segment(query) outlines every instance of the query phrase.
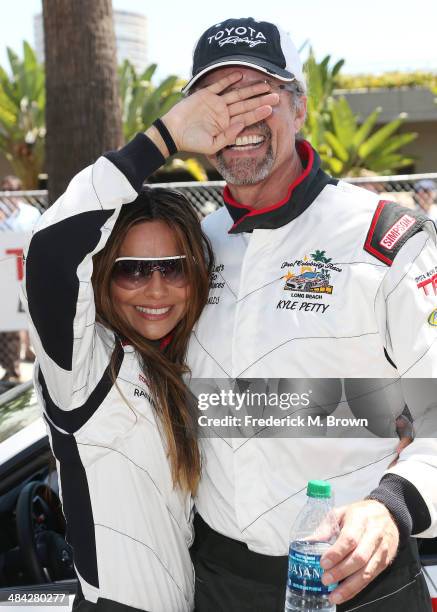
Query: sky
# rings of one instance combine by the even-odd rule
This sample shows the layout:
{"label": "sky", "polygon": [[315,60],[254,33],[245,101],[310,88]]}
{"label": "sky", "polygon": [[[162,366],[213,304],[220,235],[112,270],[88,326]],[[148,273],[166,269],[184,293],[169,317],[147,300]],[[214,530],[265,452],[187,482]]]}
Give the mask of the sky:
{"label": "sky", "polygon": [[[437,46],[436,42],[437,0],[365,0],[359,3],[348,0],[311,0],[310,2],[291,0],[221,0],[216,2],[196,0],[113,0],[113,8],[146,14],[148,21],[148,45],[149,61],[158,63],[157,81],[172,73],[186,78],[189,73],[194,42],[207,27],[230,17],[252,16],[256,19],[276,22],[289,32],[298,49],[308,40],[319,59],[330,53],[334,60],[342,58],[347,60],[342,73],[379,73],[389,70],[424,70],[437,72]],[[0,64],[7,69],[6,45],[17,51],[21,50],[22,40],[26,39],[34,45],[33,16],[41,11],[41,0],[0,0]]]}

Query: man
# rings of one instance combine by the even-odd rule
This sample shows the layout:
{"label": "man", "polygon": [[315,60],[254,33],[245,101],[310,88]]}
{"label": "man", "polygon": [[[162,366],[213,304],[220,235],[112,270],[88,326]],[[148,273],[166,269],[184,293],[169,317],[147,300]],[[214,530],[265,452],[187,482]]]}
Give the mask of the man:
{"label": "man", "polygon": [[[303,437],[269,439],[255,436],[245,439],[216,437],[203,439],[203,475],[197,497],[196,540],[193,553],[196,572],[196,611],[283,611],[289,530],[303,504],[308,479],[333,480],[341,532],[335,544],[322,557],[325,584],[341,581],[329,596],[341,612],[354,610],[426,612],[431,609],[412,534],[430,538],[437,535],[437,450],[430,417],[423,432],[423,416],[435,403],[434,396],[426,397],[413,381],[437,377],[436,231],[427,218],[379,200],[377,195],[330,178],[321,170],[318,155],[307,142],[295,140],[305,118],[305,86],[298,54],[288,37],[272,24],[242,18],[214,25],[200,38],[194,54],[193,77],[185,88],[192,93],[110,159],[118,167],[109,184],[128,203],[147,175],[176,150],[206,154],[227,180],[223,207],[203,222],[215,250],[216,263],[209,302],[194,332],[188,356],[193,378],[276,379],[277,388],[289,385],[290,379],[310,380],[317,404],[339,406],[345,397],[353,414],[375,411],[377,425],[368,439]],[[413,443],[399,446],[380,424],[403,421],[408,438],[412,419],[417,430]],[[366,386],[366,379],[389,379],[376,394]]]}
{"label": "man", "polygon": [[[378,196],[332,179],[321,170],[319,157],[307,142],[296,140],[307,110],[301,62],[291,40],[274,25],[249,19],[231,19],[211,27],[200,37],[194,52],[192,77],[184,90],[195,96],[237,70],[243,75],[228,91],[265,80],[280,99],[267,118],[241,131],[234,143],[207,156],[228,182],[223,195],[225,206],[203,222],[217,257],[216,271],[222,282],[213,284],[210,301],[193,335],[189,357],[193,377],[226,378],[364,378],[435,377],[437,373],[436,311],[437,301],[433,278],[437,261],[436,239],[433,227],[423,217],[378,200]],[[400,461],[386,470],[397,449],[393,439],[260,439],[240,440],[218,438],[204,440],[204,474],[197,497],[196,584],[196,610],[212,610],[283,610],[289,528],[304,501],[306,480],[316,478],[333,480],[342,534],[321,562],[326,571],[324,583],[341,582],[330,597],[340,610],[431,610],[412,535],[436,537],[437,448],[434,440],[417,439],[401,452]],[[163,118],[178,147],[185,137],[176,108]],[[407,403],[414,419],[420,416],[411,400]],[[323,275],[319,288],[309,284]]]}

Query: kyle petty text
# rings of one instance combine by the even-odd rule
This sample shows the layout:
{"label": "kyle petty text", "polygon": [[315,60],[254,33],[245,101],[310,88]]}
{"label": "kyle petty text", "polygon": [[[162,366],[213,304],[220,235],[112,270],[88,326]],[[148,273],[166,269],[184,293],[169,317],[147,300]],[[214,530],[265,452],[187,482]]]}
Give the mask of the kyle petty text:
{"label": "kyle petty text", "polygon": [[287,300],[280,300],[277,305],[276,309],[283,309],[300,311],[313,312],[319,312],[324,314],[330,305],[321,303],[311,302],[303,302]]}

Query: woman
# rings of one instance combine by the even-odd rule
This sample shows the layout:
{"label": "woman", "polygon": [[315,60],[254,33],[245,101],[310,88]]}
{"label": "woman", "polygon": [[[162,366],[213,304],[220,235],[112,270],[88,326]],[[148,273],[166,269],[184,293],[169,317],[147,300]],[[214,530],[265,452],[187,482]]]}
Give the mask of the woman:
{"label": "woman", "polygon": [[[35,371],[35,387],[44,410],[52,449],[57,460],[64,514],[67,520],[67,540],[73,545],[75,566],[80,584],[78,610],[176,612],[193,609],[193,574],[188,549],[192,541],[191,498],[199,477],[200,460],[195,437],[195,416],[189,411],[185,389],[181,381],[188,336],[207,299],[208,274],[212,263],[211,251],[196,218],[181,195],[165,190],[141,191],[144,180],[164,163],[166,154],[176,146],[161,122],[118,151],[107,154],[75,176],[64,195],[43,215],[32,238],[25,259],[24,301],[27,306],[32,341],[38,359]],[[233,143],[237,132],[273,110],[265,106],[266,98],[252,99],[269,88],[263,84],[222,95],[219,117],[210,110],[210,100],[242,77],[236,74],[178,104],[165,118],[170,126],[176,118],[185,137],[177,140],[179,150],[207,152],[210,141],[218,148]],[[265,110],[259,114],[252,110],[259,107]]]}
{"label": "woman", "polygon": [[[36,388],[40,396],[59,473],[64,511],[68,524],[67,538],[74,548],[75,565],[86,601],[118,601],[145,610],[191,610],[193,576],[187,547],[191,544],[191,494],[195,491],[201,466],[195,433],[195,419],[189,410],[181,377],[189,334],[206,300],[208,292],[208,268],[213,258],[196,216],[183,196],[172,191],[155,189],[142,192],[133,204],[125,207],[114,224],[117,211],[106,221],[98,244],[90,244],[90,218],[83,208],[84,199],[66,196],[45,214],[30,244],[27,260],[28,305],[38,360]],[[48,296],[43,286],[48,277],[52,286]],[[66,218],[67,199],[73,206]],[[74,190],[75,178],[68,191]]]}

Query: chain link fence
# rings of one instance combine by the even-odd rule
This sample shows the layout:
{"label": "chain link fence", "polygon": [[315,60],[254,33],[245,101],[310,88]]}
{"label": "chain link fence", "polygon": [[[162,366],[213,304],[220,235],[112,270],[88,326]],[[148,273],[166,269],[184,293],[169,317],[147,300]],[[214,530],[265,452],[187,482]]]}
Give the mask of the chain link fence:
{"label": "chain link fence", "polygon": [[[417,208],[419,204],[417,198],[418,189],[424,181],[430,181],[434,183],[434,200],[437,205],[437,173],[424,174],[388,176],[374,176],[344,179],[346,181],[379,194],[382,199],[390,200],[412,209]],[[223,205],[222,194],[225,183],[220,180],[206,183],[192,182],[157,184],[152,186],[168,187],[179,190],[187,197],[197,210],[200,217],[206,216]]]}
{"label": "chain link fence", "polygon": [[[383,199],[394,201],[411,209],[419,208],[420,186],[426,185],[433,188],[434,203],[437,203],[437,173],[424,174],[389,176],[370,176],[344,179],[349,182],[377,193]],[[194,182],[151,184],[151,187],[164,187],[176,189],[184,194],[196,209],[201,219],[223,205],[222,193],[225,183],[220,180],[206,183]],[[0,192],[0,231],[14,231],[13,221],[22,205],[26,204],[36,208],[42,213],[48,206],[47,190],[39,191],[22,191]],[[16,365],[17,359],[29,354],[29,347],[25,345],[25,337],[22,333],[20,343],[18,337],[19,332],[0,332],[0,380],[4,372],[12,372],[13,368],[17,371]],[[0,267],[4,261],[17,255],[5,256],[0,256]]]}
{"label": "chain link fence", "polygon": [[[417,186],[426,181],[432,181],[435,186],[435,196],[437,204],[437,173],[389,176],[373,176],[342,179],[346,181],[379,194],[384,198],[414,209],[417,205]],[[221,181],[211,181],[206,183],[197,182],[153,183],[151,187],[164,187],[176,189],[186,196],[198,212],[200,217],[205,217],[223,204],[222,193],[225,183]],[[7,220],[16,213],[17,202],[22,202],[34,206],[42,213],[48,206],[47,190],[38,191],[26,191],[0,192],[0,231],[8,229]]]}
{"label": "chain link fence", "polygon": [[48,206],[48,196],[46,190],[40,190],[36,191],[0,191],[0,231],[10,231],[13,226],[13,221],[19,212],[20,204],[27,204],[32,206],[42,213]]}

